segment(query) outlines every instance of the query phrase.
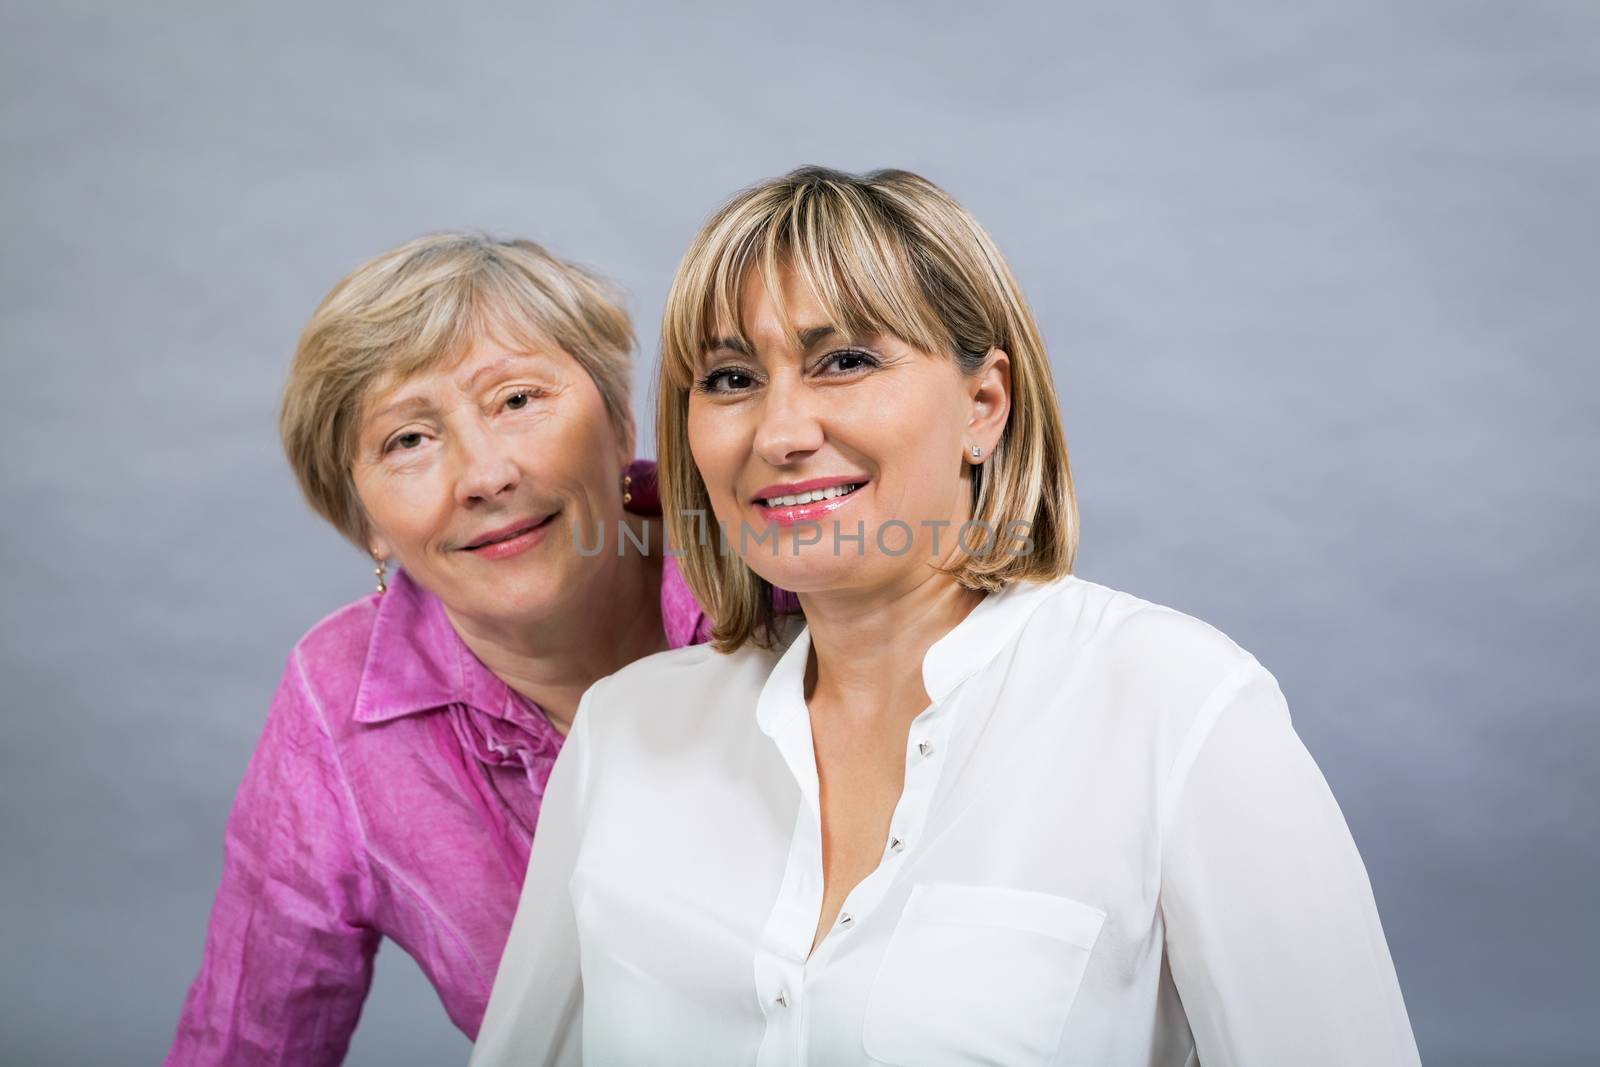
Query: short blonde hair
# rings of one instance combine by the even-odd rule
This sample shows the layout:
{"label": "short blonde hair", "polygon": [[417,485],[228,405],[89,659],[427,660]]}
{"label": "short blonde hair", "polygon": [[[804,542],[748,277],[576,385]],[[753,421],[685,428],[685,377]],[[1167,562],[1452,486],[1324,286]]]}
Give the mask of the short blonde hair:
{"label": "short blonde hair", "polygon": [[964,588],[994,591],[1015,580],[1047,581],[1071,572],[1077,544],[1079,518],[1051,370],[1037,326],[1013,275],[991,238],[954,199],[924,178],[901,170],[881,170],[860,176],[811,165],[753,186],[735,196],[706,222],[679,267],[663,314],[657,424],[661,493],[671,539],[683,551],[682,570],[691,589],[716,622],[713,644],[728,652],[750,641],[765,646],[773,640],[773,589],[741,560],[707,541],[689,513],[711,514],[709,496],[690,452],[686,425],[690,391],[712,337],[735,329],[746,342],[738,310],[749,279],[759,276],[782,310],[778,273],[787,267],[805,282],[837,330],[851,337],[884,332],[922,350],[950,355],[965,374],[976,374],[996,347],[1010,355],[1012,405],[1002,437],[974,478],[972,518],[1000,531],[1018,519],[1030,523],[1031,552],[963,554],[949,571]]}
{"label": "short blonde hair", "polygon": [[403,378],[460,358],[481,335],[528,349],[553,344],[574,358],[592,378],[619,433],[631,430],[630,385],[634,334],[619,293],[605,279],[526,240],[497,240],[474,233],[441,233],[421,237],[364,263],[332,288],[306,326],[294,356],[280,410],[280,432],[289,461],[309,505],[365,552],[370,531],[351,473],[364,403],[375,384]]}

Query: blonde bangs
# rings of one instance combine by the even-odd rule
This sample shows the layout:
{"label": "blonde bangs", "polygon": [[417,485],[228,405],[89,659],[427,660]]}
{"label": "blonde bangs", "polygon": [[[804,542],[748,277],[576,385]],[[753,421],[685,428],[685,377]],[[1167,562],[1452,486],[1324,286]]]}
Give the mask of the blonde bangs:
{"label": "blonde bangs", "polygon": [[[799,339],[781,291],[780,278],[786,270],[803,284],[832,327],[848,337],[887,333],[928,352],[949,352],[956,343],[919,283],[919,266],[896,221],[849,186],[801,187],[782,197],[755,197],[746,203],[735,203],[713,220],[683,260],[664,320],[662,355],[664,380],[675,388],[690,389],[703,353],[713,339],[730,338],[749,344],[740,315],[747,286],[759,279],[793,341]],[[700,301],[682,298],[690,290],[704,294]]]}

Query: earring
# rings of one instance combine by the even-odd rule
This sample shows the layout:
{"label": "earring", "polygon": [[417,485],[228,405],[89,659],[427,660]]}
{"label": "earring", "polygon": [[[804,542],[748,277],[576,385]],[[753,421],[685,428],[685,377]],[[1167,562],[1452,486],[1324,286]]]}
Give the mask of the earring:
{"label": "earring", "polygon": [[386,580],[386,560],[374,555],[377,592],[381,595],[385,593],[387,589]]}
{"label": "earring", "polygon": [[624,505],[629,504],[633,498],[630,490],[632,479],[630,474],[624,474],[622,478],[623,491],[622,494],[622,501]]}
{"label": "earring", "polygon": [[977,461],[981,459],[982,452],[981,447],[975,444],[971,446],[971,455],[973,460]]}

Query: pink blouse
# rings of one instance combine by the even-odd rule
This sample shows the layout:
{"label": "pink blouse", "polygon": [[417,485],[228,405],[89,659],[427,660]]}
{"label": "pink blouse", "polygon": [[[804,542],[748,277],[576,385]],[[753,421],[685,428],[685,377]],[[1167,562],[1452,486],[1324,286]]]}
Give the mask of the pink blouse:
{"label": "pink blouse", "polygon": [[[226,827],[224,872],[213,908],[202,964],[187,997],[166,1064],[339,1064],[370,986],[373,958],[381,937],[390,937],[414,958],[431,981],[452,1021],[471,1039],[477,1033],[516,907],[548,775],[563,741],[534,704],[506,685],[469,652],[432,595],[399,572],[386,593],[353,602],[312,628],[292,652]],[[662,621],[672,647],[704,641],[711,627],[668,557],[662,587]]]}

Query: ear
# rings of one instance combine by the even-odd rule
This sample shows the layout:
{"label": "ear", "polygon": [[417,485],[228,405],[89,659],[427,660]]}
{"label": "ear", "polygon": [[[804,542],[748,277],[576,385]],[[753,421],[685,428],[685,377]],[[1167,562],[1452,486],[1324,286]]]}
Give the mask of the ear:
{"label": "ear", "polygon": [[[986,460],[994,450],[1004,430],[1009,415],[1011,400],[1011,368],[1008,354],[1003,349],[995,348],[990,350],[984,367],[966,380],[971,404],[971,415],[966,430],[965,454],[968,462],[980,463]],[[981,449],[981,458],[973,460],[970,449],[975,445]]]}
{"label": "ear", "polygon": [[392,558],[393,554],[392,546],[383,536],[375,531],[371,531],[368,535],[368,552],[374,559],[386,561]]}

